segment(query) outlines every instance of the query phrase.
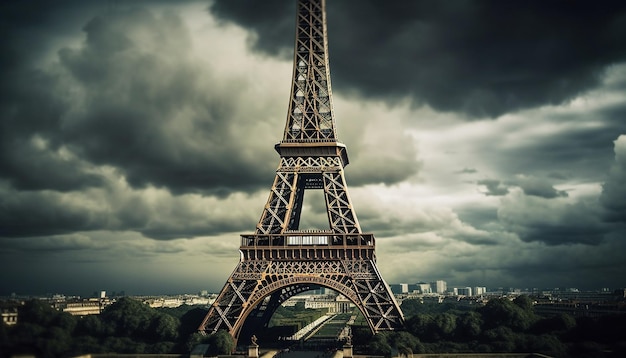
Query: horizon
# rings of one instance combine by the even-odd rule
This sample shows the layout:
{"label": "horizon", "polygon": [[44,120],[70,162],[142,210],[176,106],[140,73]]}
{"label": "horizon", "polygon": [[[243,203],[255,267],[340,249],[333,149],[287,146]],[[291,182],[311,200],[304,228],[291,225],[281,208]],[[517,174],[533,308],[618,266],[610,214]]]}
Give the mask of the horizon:
{"label": "horizon", "polygon": [[[35,298],[51,298],[58,295],[65,297],[91,298],[99,296],[102,291],[106,292],[106,297],[129,297],[172,296],[197,295],[202,296],[202,291],[207,291],[206,295],[217,295],[221,291],[209,291],[205,289],[201,289],[197,291],[175,292],[163,292],[159,293],[155,292],[151,292],[135,293],[124,290],[98,290],[94,291],[89,294],[81,294],[74,292],[64,292],[58,291],[41,293],[29,292],[31,293],[17,292],[12,292],[8,294],[0,293],[0,298],[24,297]],[[472,287],[486,287],[486,293],[521,294],[531,293],[535,291],[543,292],[547,291],[556,292],[554,291],[569,292],[604,292],[613,293],[618,290],[625,289],[626,287],[621,286],[617,287],[598,287],[588,288],[559,286],[551,287],[501,287],[451,285],[445,293],[451,293],[450,289]],[[295,296],[304,295],[316,290],[309,290],[301,293]],[[403,283],[387,283],[391,285],[405,284]],[[325,289],[340,294],[330,288]],[[409,283],[409,285],[419,283]],[[422,293],[425,294],[433,294],[431,293]]]}

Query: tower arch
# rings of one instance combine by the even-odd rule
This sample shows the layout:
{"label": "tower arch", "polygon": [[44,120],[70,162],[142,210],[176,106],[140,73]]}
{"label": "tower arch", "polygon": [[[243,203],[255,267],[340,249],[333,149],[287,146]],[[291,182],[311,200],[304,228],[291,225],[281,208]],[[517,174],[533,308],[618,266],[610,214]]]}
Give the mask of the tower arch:
{"label": "tower arch", "polygon": [[[322,277],[303,277],[286,277],[278,280],[258,291],[257,297],[255,301],[250,300],[250,304],[242,311],[242,317],[233,328],[232,334],[236,341],[247,341],[252,334],[259,335],[255,330],[268,328],[270,320],[278,307],[290,298],[305,292],[321,288],[325,288],[330,289],[344,296],[359,309],[361,308],[353,294],[353,290],[346,286],[337,284],[335,280]],[[257,317],[257,321],[250,324],[249,317]],[[247,331],[243,328],[247,325],[250,326]]]}

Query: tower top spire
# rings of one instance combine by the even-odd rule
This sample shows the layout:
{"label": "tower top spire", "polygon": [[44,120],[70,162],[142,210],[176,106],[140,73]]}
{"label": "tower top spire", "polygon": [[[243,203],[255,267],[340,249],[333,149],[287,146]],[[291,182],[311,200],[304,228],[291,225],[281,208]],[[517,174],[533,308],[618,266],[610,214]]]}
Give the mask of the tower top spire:
{"label": "tower top spire", "polygon": [[282,143],[337,142],[332,102],[328,49],[325,0],[298,0],[292,82],[290,99],[286,124]]}

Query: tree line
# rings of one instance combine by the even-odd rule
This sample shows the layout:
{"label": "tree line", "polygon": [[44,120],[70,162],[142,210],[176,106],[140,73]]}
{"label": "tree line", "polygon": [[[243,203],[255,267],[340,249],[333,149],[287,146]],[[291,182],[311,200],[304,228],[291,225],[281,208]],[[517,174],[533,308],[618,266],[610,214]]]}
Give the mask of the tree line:
{"label": "tree line", "polygon": [[[491,299],[485,306],[461,311],[445,304],[423,304],[416,300],[404,300],[401,307],[406,317],[406,330],[381,333],[373,336],[363,318],[358,319],[352,328],[355,351],[389,357],[394,352],[415,353],[526,352],[540,353],[555,357],[598,357],[626,357],[626,332],[623,328],[626,315],[608,315],[597,318],[583,317],[576,318],[565,314],[543,317],[535,315],[530,297],[520,296],[513,300],[502,298]],[[235,348],[232,338],[225,330],[209,336],[201,335],[196,331],[208,310],[195,306],[182,306],[172,309],[154,309],[133,298],[122,298],[105,308],[101,314],[79,317],[54,309],[46,301],[30,300],[19,308],[18,324],[12,326],[0,325],[0,358],[26,354],[42,357],[68,357],[91,353],[150,354],[188,354],[196,344],[208,343],[212,354],[227,354]],[[280,308],[272,324],[292,324],[284,330],[292,332],[319,316],[319,312],[302,313],[303,306],[292,308]],[[267,329],[268,334],[278,335],[281,325]],[[259,344],[272,344],[266,339]]]}
{"label": "tree line", "polygon": [[197,344],[209,343],[213,354],[221,354],[232,351],[234,342],[227,332],[221,331],[214,335],[204,336],[196,332],[207,311],[196,306],[182,306],[176,309],[155,309],[135,299],[124,297],[104,309],[100,315],[91,315],[79,317],[52,308],[49,303],[36,299],[28,301],[18,308],[18,323],[12,326],[7,326],[3,323],[0,327],[0,358],[26,354],[42,357],[68,357],[91,353],[105,353],[136,354],[140,353],[155,354],[175,353],[186,354]]}
{"label": "tree line", "polygon": [[406,330],[401,332],[391,332],[379,334],[372,337],[367,327],[360,327],[353,329],[355,348],[373,354],[388,356],[395,351],[407,353],[499,353],[516,352],[539,353],[554,357],[583,357],[587,358],[616,357],[626,357],[626,332],[623,328],[625,323],[626,315],[622,314],[609,315],[596,318],[584,317],[574,317],[567,314],[560,314],[547,317],[535,315],[532,300],[527,296],[522,295],[512,300],[505,298],[490,299],[487,304],[481,307],[462,311],[443,304],[422,304],[417,300],[404,300],[401,307],[406,319]]}

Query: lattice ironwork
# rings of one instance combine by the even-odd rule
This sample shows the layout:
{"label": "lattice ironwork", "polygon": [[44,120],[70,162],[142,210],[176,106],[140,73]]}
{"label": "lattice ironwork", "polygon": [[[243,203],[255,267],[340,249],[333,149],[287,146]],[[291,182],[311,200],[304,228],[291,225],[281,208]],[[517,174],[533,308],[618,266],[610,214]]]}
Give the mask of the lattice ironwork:
{"label": "lattice ironwork", "polygon": [[[201,326],[203,331],[214,331],[224,327],[237,337],[245,320],[250,315],[257,316],[259,311],[267,311],[267,299],[274,300],[274,308],[292,296],[318,286],[328,287],[344,295],[359,307],[367,319],[373,331],[400,329],[403,319],[395,301],[390,294],[389,289],[378,272],[373,260],[335,260],[307,261],[291,260],[259,261],[253,264],[245,265],[240,264],[224,287]],[[250,274],[257,275],[255,279],[248,278]],[[267,324],[270,316],[261,324]],[[258,272],[263,268],[264,272]]]}
{"label": "lattice ironwork", "polygon": [[296,35],[291,93],[287,121],[283,141],[304,141],[309,140],[332,141],[336,139],[331,92],[329,63],[328,59],[325,5],[324,1],[298,1],[298,7],[296,25]]}
{"label": "lattice ironwork", "polygon": [[[287,121],[282,141],[275,147],[281,158],[269,196],[254,233],[241,236],[241,259],[203,321],[198,330],[209,333],[226,328],[237,340],[244,330],[244,325],[259,328],[266,327],[272,314],[280,304],[294,295],[316,287],[326,287],[336,291],[348,298],[360,309],[373,332],[402,329],[404,319],[397,303],[376,267],[374,235],[362,232],[348,193],[344,172],[348,159],[345,146],[337,141],[333,111],[327,50],[325,8],[325,0],[299,0],[298,4],[293,79]],[[329,229],[300,231],[299,226],[304,194],[310,190],[322,190],[327,210]]]}

